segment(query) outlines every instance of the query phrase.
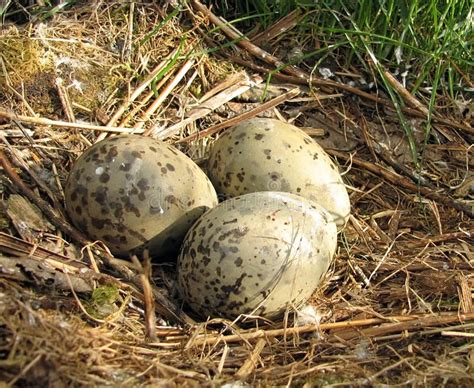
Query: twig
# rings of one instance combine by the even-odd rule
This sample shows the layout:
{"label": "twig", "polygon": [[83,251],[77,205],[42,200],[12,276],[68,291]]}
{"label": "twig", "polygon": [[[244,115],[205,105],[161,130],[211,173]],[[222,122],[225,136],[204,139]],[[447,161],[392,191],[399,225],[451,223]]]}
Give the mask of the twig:
{"label": "twig", "polygon": [[217,376],[221,375],[225,364],[226,359],[229,353],[229,346],[225,345],[223,349],[222,353],[217,369]]}
{"label": "twig", "polygon": [[135,116],[145,105],[154,95],[154,90],[149,90],[151,91],[148,91],[130,111],[124,118],[120,121],[119,126],[123,126],[127,125],[130,120],[135,117]]}
{"label": "twig", "polygon": [[[135,90],[130,97],[125,100],[117,109],[114,114],[107,123],[107,126],[114,126],[117,121],[130,106],[149,85],[158,74],[168,64],[172,54],[170,54],[165,61],[163,61],[155,67],[149,75]],[[150,90],[130,112],[123,118],[119,124],[119,127],[123,127],[127,125],[130,120],[154,95],[154,91]],[[95,143],[96,143],[106,138],[111,133],[103,132],[96,138]],[[172,73],[170,71],[161,81],[159,85],[157,85],[157,89],[159,89]]]}
{"label": "twig", "polygon": [[[77,282],[77,280],[86,282],[91,288],[94,281],[117,285],[120,289],[130,291],[133,296],[147,304],[147,299],[144,294],[140,293],[137,288],[125,283],[113,276],[91,270],[85,263],[69,258],[28,242],[0,232],[0,251],[22,258],[20,262],[15,262],[14,259],[10,259],[16,268],[20,263],[27,270],[31,267],[30,262],[33,261],[37,263],[32,267],[36,273],[40,272],[49,273],[51,272],[48,268],[57,272],[59,281],[64,281],[64,274],[69,275],[77,279],[75,283],[76,288],[82,284]],[[184,333],[179,329],[174,328],[172,329],[162,329],[154,330],[155,335],[163,337],[178,335]],[[163,303],[163,299],[159,297],[158,290],[154,290],[148,282],[152,296],[149,301],[156,299],[158,303]],[[175,317],[170,313],[163,312],[164,316],[179,322],[182,320]],[[64,286],[65,282],[61,284],[54,284],[55,287],[59,287]],[[2,261],[0,255],[0,267],[2,267]],[[83,287],[82,291],[86,291],[86,287]],[[38,264],[42,265],[45,267],[38,266]]]}
{"label": "twig", "polygon": [[92,284],[93,281],[98,281],[115,285],[124,290],[130,290],[137,299],[144,300],[143,296],[134,288],[129,285],[124,283],[112,276],[103,273],[99,273],[92,270],[84,263],[59,254],[51,251],[45,248],[0,232],[0,251],[7,253],[7,254],[21,258],[27,264],[29,260],[36,261],[36,266],[35,271],[39,271],[38,264],[45,264],[52,269],[64,274],[70,274],[87,282]]}
{"label": "twig", "polygon": [[102,131],[106,132],[127,133],[143,133],[143,130],[139,129],[118,127],[110,127],[94,125],[90,124],[78,123],[73,123],[65,121],[51,120],[46,118],[34,117],[26,116],[8,112],[0,107],[0,118],[8,119],[13,120],[15,119],[22,122],[43,125],[68,128],[80,129]]}
{"label": "twig", "polygon": [[[36,113],[25,98],[23,94],[18,92],[11,84],[11,81],[9,76],[9,72],[6,68],[5,63],[3,56],[0,56],[0,63],[2,70],[4,79],[7,86],[9,90],[19,98],[23,103],[26,108],[30,113],[32,116],[36,116]],[[21,90],[24,92],[24,89]]]}
{"label": "twig", "polygon": [[134,21],[135,3],[131,2],[129,7],[128,24],[127,35],[125,40],[125,44],[123,46],[122,54],[122,58],[121,58],[123,62],[129,62],[132,51],[133,37],[134,25]]}
{"label": "twig", "polygon": [[420,336],[426,336],[435,334],[439,334],[445,330],[462,329],[468,330],[474,328],[474,323],[463,323],[463,324],[438,328],[426,330],[423,330],[415,332],[409,332],[405,331],[400,333],[376,337],[370,339],[376,341],[381,341],[398,339],[402,339],[407,340],[406,339],[415,335]]}
{"label": "twig", "polygon": [[2,134],[5,138],[12,138],[25,137],[25,133],[26,134],[30,137],[34,135],[34,131],[29,129],[11,129],[11,124],[6,124],[4,125],[0,125],[0,130]]}
{"label": "twig", "polygon": [[[123,126],[127,125],[130,120],[135,117],[135,116],[148,102],[155,94],[154,90],[151,90],[143,96],[140,100],[121,121],[118,126]],[[159,90],[169,79],[173,75],[173,71],[168,71],[156,86],[156,90]],[[146,114],[146,110],[141,117],[134,121],[144,121],[144,115]]]}
{"label": "twig", "polygon": [[469,313],[474,312],[473,303],[473,297],[470,284],[466,276],[461,273],[457,274],[458,286],[458,292],[461,310],[464,313]]}
{"label": "twig", "polygon": [[474,333],[463,332],[453,331],[442,331],[441,334],[443,336],[457,337],[472,338],[474,339]]}
{"label": "twig", "polygon": [[23,282],[32,282],[41,287],[49,286],[60,289],[66,290],[70,289],[68,282],[65,275],[71,276],[76,289],[80,292],[91,292],[93,288],[94,282],[92,278],[84,279],[84,276],[75,276],[78,273],[77,268],[69,266],[69,269],[62,263],[55,263],[51,260],[46,261],[42,260],[34,259],[28,256],[19,258],[7,257],[0,254],[0,277],[5,277]]}
{"label": "twig", "polygon": [[[301,100],[300,102],[313,101],[303,105],[299,104],[293,108],[287,108],[286,113],[291,117],[297,117],[301,113],[317,108],[323,108],[324,104],[330,103],[326,100],[340,98],[345,96],[341,93],[336,93],[332,94],[315,94],[311,97],[306,97],[299,99],[295,99],[292,101],[297,102]],[[323,133],[318,133],[313,136],[321,136],[324,134],[324,130]]]}
{"label": "twig", "polygon": [[[436,244],[450,241],[454,240],[465,239],[470,239],[474,238],[474,230],[468,230],[464,231],[448,233],[441,234],[425,238],[418,241],[411,241],[406,243],[407,246],[406,249],[412,249],[418,247],[423,247],[429,244]],[[440,263],[441,267],[449,263]]]}
{"label": "twig", "polygon": [[86,246],[89,242],[80,232],[56,214],[55,210],[45,201],[37,195],[27,186],[25,184],[14,170],[4,152],[0,149],[0,164],[3,168],[6,174],[12,182],[20,191],[24,195],[44,213],[54,225],[66,233],[76,241]]}
{"label": "twig", "polygon": [[7,386],[14,386],[18,380],[20,380],[23,376],[29,372],[31,368],[35,366],[44,356],[44,353],[40,353],[24,367],[21,370],[16,376],[7,383],[6,382]]}
{"label": "twig", "polygon": [[376,147],[375,150],[376,154],[389,165],[397,172],[404,175],[408,177],[415,183],[423,185],[432,190],[435,190],[435,186],[426,178],[417,173],[411,168],[403,164],[399,163],[393,155],[394,154],[383,147]]}
{"label": "twig", "polygon": [[246,120],[256,116],[260,113],[272,108],[280,104],[297,96],[301,91],[297,88],[294,89],[260,105],[257,107],[249,111],[236,116],[219,124],[213,126],[203,131],[197,132],[190,135],[185,138],[178,140],[177,143],[187,142],[194,139],[198,137],[202,138],[203,137],[209,136],[224,129],[234,125],[244,120]]}
{"label": "twig", "polygon": [[[367,121],[364,116],[361,112],[359,119],[359,126],[361,130],[363,139],[364,139],[366,145],[370,152],[374,161],[377,162],[378,160],[375,149],[373,140],[369,134],[369,131]],[[383,147],[379,147],[377,148],[381,148]]]}
{"label": "twig", "polygon": [[[374,60],[369,60],[369,64],[376,68],[380,71],[387,82],[396,90],[406,103],[415,109],[419,111],[428,119],[432,120],[434,116],[439,116],[433,111],[432,113],[419,101],[387,70],[379,63],[374,64]],[[450,135],[446,133],[445,129],[437,127],[436,129],[446,137],[450,139]]]}
{"label": "twig", "polygon": [[66,269],[70,270],[72,269],[69,267],[82,268],[86,265],[82,262],[54,252],[40,246],[38,246],[30,242],[14,237],[0,231],[0,250],[14,256],[29,256],[35,259],[46,261],[51,260],[63,263],[67,265]]}
{"label": "twig", "polygon": [[[473,271],[474,269],[474,265],[467,263],[462,263],[450,264],[446,262],[430,262],[428,263],[418,264],[414,264],[384,263],[379,267],[379,271],[389,271],[390,273],[388,277],[384,279],[379,282],[381,284],[399,272],[404,271],[408,271],[413,273],[417,272],[432,271],[444,271],[448,270]],[[374,268],[377,264],[372,263],[366,266],[370,270]]]}
{"label": "twig", "polygon": [[163,370],[171,372],[177,375],[177,376],[181,376],[189,378],[193,380],[194,382],[199,381],[206,381],[207,374],[201,373],[191,370],[185,370],[179,369],[169,365],[163,363],[159,361],[155,361],[154,364],[157,369],[163,369]]}
{"label": "twig", "polygon": [[[32,151],[38,154],[38,156],[42,159],[47,159],[48,157],[40,148],[34,147],[35,143],[34,139],[33,139],[31,131],[27,130],[20,122],[16,120],[12,120],[12,121],[20,130],[23,134],[23,135],[28,141],[32,147]],[[0,136],[9,149],[11,150],[12,148],[9,143],[6,139],[3,133],[1,133]]]}
{"label": "twig", "polygon": [[456,62],[456,61],[451,58],[449,60],[450,63],[463,78],[469,86],[470,88],[474,88],[474,84],[471,80],[469,74],[470,73],[466,74],[463,70],[462,71],[459,67]]}
{"label": "twig", "polygon": [[[16,166],[21,168],[25,170],[29,174],[32,179],[48,196],[52,201],[56,208],[56,209],[60,216],[64,217],[64,210],[59,200],[48,185],[44,181],[37,173],[33,171],[23,159],[20,153],[8,143],[1,133],[0,138],[3,140],[12,156],[13,162]],[[44,157],[44,155],[40,154],[40,157]]]}

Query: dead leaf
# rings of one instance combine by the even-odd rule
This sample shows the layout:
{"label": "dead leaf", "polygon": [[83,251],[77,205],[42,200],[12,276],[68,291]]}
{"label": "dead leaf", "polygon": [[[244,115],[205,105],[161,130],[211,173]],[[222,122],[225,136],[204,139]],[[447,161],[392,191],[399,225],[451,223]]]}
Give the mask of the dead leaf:
{"label": "dead leaf", "polygon": [[16,229],[22,238],[30,242],[36,242],[39,236],[46,232],[54,231],[54,226],[46,219],[44,217],[39,209],[22,196],[17,194],[12,194],[8,200],[6,213],[7,213]]}
{"label": "dead leaf", "polygon": [[70,290],[70,286],[67,277],[69,276],[72,286],[76,292],[92,292],[92,287],[85,280],[72,274],[66,274],[49,266],[46,262],[42,263],[37,260],[25,257],[21,258],[16,258],[0,256],[0,277],[4,277],[24,282],[32,282],[38,285],[51,287],[51,285],[63,290]]}

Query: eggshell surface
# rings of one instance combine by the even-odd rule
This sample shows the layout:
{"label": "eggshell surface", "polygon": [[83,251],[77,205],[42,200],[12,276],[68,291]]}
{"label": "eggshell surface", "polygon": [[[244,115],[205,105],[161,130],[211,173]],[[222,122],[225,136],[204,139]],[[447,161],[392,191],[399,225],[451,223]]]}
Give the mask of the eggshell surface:
{"label": "eggshell surface", "polygon": [[186,235],[178,260],[178,283],[183,296],[192,309],[202,316],[219,316],[233,319],[242,314],[254,314],[272,319],[278,317],[289,307],[297,307],[304,303],[313,293],[329,267],[336,249],[337,237],[337,228],[331,217],[322,206],[295,195],[279,192],[256,192],[227,200],[205,213],[193,226]]}
{"label": "eggshell surface", "polygon": [[85,151],[75,163],[69,175],[65,188],[66,209],[74,225],[94,240],[102,240],[115,255],[124,256],[148,249],[152,255],[163,257],[178,250],[186,232],[201,214],[217,204],[217,195],[212,185],[204,173],[192,160],[175,148],[161,141],[133,135],[115,137],[98,142]]}
{"label": "eggshell surface", "polygon": [[260,191],[279,191],[297,194],[322,205],[330,212],[339,228],[344,226],[350,214],[350,205],[349,196],[336,166],[319,144],[297,127],[274,119],[256,118],[251,119],[225,131],[212,147],[208,163],[208,174],[217,191],[229,197]]}

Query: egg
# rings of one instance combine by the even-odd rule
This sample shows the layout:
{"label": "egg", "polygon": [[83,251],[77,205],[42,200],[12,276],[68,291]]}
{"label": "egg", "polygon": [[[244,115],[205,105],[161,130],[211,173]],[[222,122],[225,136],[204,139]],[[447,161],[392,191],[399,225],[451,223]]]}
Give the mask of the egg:
{"label": "egg", "polygon": [[217,316],[234,319],[241,314],[257,315],[270,319],[278,318],[288,308],[298,308],[311,296],[327,271],[335,252],[337,243],[337,228],[328,212],[321,206],[296,195],[280,192],[256,192],[226,200],[204,214],[187,233],[177,262],[178,282],[183,298],[194,311],[204,317]]}
{"label": "egg", "polygon": [[256,118],[241,123],[227,130],[213,145],[208,162],[208,175],[218,192],[229,197],[260,191],[280,191],[296,194],[318,203],[327,209],[341,230],[345,224],[350,214],[350,203],[348,194],[337,167],[319,144],[297,127],[274,119]]}
{"label": "egg", "polygon": [[102,240],[115,255],[126,256],[131,253],[140,253],[147,248],[152,256],[163,257],[177,252],[186,232],[202,213],[218,204],[215,190],[206,175],[191,159],[175,148],[163,142],[149,138],[132,135],[114,137],[98,142],[86,150],[74,164],[65,186],[65,201],[67,211],[74,225],[93,240]]}

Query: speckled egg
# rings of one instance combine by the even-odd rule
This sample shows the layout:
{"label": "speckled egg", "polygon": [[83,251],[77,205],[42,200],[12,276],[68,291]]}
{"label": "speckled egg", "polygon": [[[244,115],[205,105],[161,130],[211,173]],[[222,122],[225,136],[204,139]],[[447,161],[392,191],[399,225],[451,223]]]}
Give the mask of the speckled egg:
{"label": "speckled egg", "polygon": [[74,225],[94,240],[101,240],[108,246],[111,252],[119,256],[126,256],[130,253],[139,253],[147,248],[153,256],[164,257],[173,252],[177,252],[186,232],[202,213],[217,204],[217,195],[210,181],[199,167],[188,157],[173,147],[163,142],[149,138],[131,135],[114,137],[97,143],[88,149],[84,153],[75,163],[71,171],[65,187],[65,195],[66,209]]}
{"label": "speckled egg", "polygon": [[297,308],[312,295],[328,268],[335,252],[337,241],[337,229],[328,212],[321,206],[297,195],[279,192],[255,192],[227,200],[205,213],[187,233],[178,260],[178,281],[183,297],[193,310],[203,316],[219,316],[233,319],[242,314],[254,314],[271,319],[279,317],[288,307]]}
{"label": "speckled egg", "polygon": [[349,196],[336,166],[319,144],[297,127],[274,119],[258,118],[243,122],[236,126],[225,131],[212,147],[208,164],[208,174],[217,191],[229,197],[260,191],[279,191],[297,194],[320,204],[330,212],[339,228],[344,226],[350,214],[350,205]]}

